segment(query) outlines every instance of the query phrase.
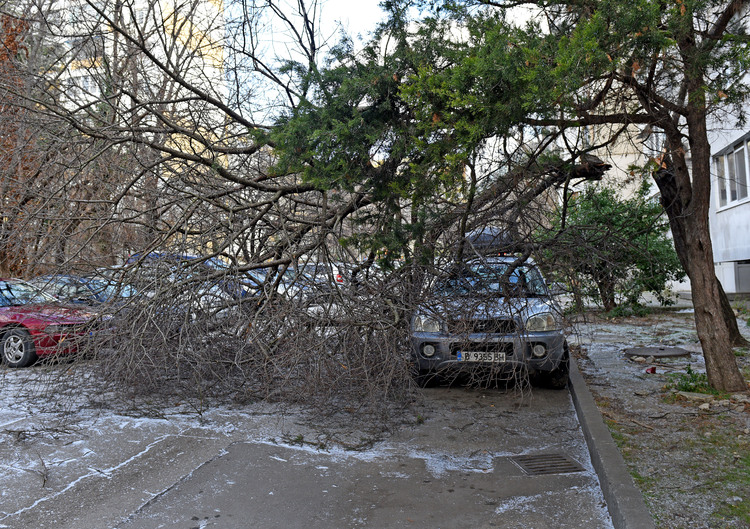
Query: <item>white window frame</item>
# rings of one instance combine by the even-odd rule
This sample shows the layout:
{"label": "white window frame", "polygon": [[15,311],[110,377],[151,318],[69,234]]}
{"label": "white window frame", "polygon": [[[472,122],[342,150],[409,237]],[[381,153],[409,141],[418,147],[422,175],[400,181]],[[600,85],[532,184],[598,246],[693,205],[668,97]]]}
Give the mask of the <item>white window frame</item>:
{"label": "white window frame", "polygon": [[750,166],[748,155],[750,151],[750,135],[715,154],[713,160],[717,183],[717,200],[719,209],[732,206],[747,201],[750,194],[750,186],[748,170]]}

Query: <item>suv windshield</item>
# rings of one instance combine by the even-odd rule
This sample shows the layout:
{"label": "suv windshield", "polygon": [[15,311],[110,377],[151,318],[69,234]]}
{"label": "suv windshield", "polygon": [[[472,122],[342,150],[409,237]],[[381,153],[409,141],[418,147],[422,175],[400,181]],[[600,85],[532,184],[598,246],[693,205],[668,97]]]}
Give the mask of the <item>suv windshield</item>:
{"label": "suv windshield", "polygon": [[437,284],[436,293],[446,296],[465,296],[472,297],[493,296],[534,297],[547,295],[545,283],[538,269],[528,264],[518,266],[504,278],[512,263],[471,263],[456,276],[447,279]]}

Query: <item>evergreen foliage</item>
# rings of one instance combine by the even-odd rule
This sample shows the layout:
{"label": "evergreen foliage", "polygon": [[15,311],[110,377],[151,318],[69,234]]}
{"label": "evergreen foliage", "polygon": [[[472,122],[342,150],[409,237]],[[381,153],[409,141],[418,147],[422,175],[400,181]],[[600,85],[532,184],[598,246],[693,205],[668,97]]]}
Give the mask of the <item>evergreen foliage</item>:
{"label": "evergreen foliage", "polygon": [[663,305],[672,302],[665,292],[668,282],[680,280],[685,276],[668,234],[668,224],[663,216],[663,210],[656,197],[649,197],[649,185],[645,180],[636,194],[629,198],[619,198],[616,188],[606,185],[591,185],[569,201],[565,216],[559,214],[552,221],[555,240],[547,245],[546,260],[553,269],[553,274],[572,282],[581,294],[598,300],[606,311],[611,311],[622,303],[633,306],[638,304],[644,292],[652,292]]}

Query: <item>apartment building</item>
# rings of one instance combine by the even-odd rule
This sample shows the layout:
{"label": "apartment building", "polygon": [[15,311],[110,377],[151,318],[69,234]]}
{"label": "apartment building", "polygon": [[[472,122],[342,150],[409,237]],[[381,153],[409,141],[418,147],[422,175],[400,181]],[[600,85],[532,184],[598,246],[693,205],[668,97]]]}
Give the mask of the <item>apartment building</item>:
{"label": "apartment building", "polygon": [[173,0],[125,0],[119,3],[108,0],[62,0],[54,3],[54,24],[49,26],[51,40],[57,47],[56,66],[59,70],[60,101],[70,109],[86,109],[90,112],[99,111],[106,105],[112,120],[130,122],[160,116],[178,121],[187,119],[204,127],[214,127],[211,113],[196,112],[196,107],[205,106],[205,98],[224,99],[227,86],[224,69],[224,9],[222,0],[190,0],[184,3]]}
{"label": "apartment building", "polygon": [[750,185],[748,171],[750,167],[750,130],[746,129],[721,127],[712,131],[710,136],[713,158],[712,196],[709,217],[717,276],[728,294],[750,294]]}
{"label": "apartment building", "polygon": [[[731,126],[734,121],[731,116],[713,119],[709,126],[709,137],[712,153],[712,184],[709,217],[716,273],[726,292],[731,295],[750,294],[750,129]],[[602,149],[596,154],[613,166],[606,177],[620,188],[622,196],[628,196],[632,191],[633,182],[628,170],[631,165],[643,165],[649,158],[658,154],[661,148],[661,137],[655,134],[638,134],[634,130],[607,149]],[[670,286],[675,292],[690,292],[688,279]],[[654,193],[659,191],[653,185]]]}

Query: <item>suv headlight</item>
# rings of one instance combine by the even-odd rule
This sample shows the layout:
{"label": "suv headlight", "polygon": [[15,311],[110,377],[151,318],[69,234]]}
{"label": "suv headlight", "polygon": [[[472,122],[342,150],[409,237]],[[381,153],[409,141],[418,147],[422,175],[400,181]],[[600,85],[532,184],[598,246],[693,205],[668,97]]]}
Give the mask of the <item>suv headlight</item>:
{"label": "suv headlight", "polygon": [[559,330],[562,328],[560,323],[556,317],[551,313],[543,313],[529,317],[526,323],[526,328],[527,332],[538,332]]}
{"label": "suv headlight", "polygon": [[440,332],[440,323],[436,320],[432,318],[425,316],[418,315],[414,319],[414,332],[425,332],[436,333]]}

